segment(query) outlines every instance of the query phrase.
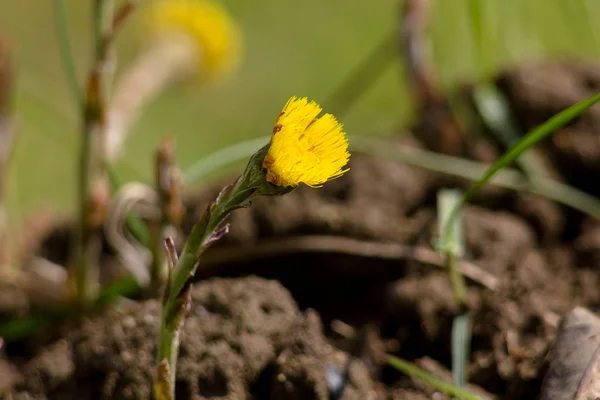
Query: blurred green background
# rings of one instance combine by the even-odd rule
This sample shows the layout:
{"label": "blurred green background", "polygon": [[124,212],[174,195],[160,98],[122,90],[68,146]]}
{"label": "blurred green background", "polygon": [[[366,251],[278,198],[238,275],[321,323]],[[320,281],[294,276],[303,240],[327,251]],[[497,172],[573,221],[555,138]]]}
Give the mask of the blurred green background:
{"label": "blurred green background", "polygon": [[[119,169],[123,177],[146,180],[151,176],[153,151],[161,138],[168,134],[177,136],[179,162],[183,167],[216,150],[240,140],[268,134],[273,120],[290,95],[306,96],[323,103],[332,92],[383,39],[397,28],[400,1],[322,0],[285,1],[265,0],[223,0],[241,26],[245,43],[244,58],[239,71],[225,82],[202,87],[190,85],[174,88],[148,107],[126,147],[127,154]],[[9,185],[9,207],[13,222],[32,210],[48,206],[67,212],[73,208],[76,156],[79,146],[78,117],[60,61],[51,0],[0,0],[0,33],[12,44],[17,72],[15,111],[20,132]],[[475,21],[469,12],[474,0],[432,0],[432,54],[444,85],[450,87],[463,80],[477,78],[521,61],[531,61],[551,57],[579,56],[593,59],[598,53],[600,0],[479,0],[480,16]],[[395,62],[342,121],[349,133],[356,134],[385,134],[410,122],[410,104],[404,89],[401,63]],[[83,80],[91,57],[90,20],[90,0],[67,0],[71,38],[79,80]],[[135,17],[117,40],[118,67],[128,64],[135,54],[140,20]],[[481,25],[481,37],[473,38],[473,27]],[[476,43],[482,43],[483,53],[477,52]]]}

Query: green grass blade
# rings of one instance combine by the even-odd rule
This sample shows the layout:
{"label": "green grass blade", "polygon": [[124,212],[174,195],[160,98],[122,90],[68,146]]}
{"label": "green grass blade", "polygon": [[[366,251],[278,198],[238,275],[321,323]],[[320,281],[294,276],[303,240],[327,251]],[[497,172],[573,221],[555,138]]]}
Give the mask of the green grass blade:
{"label": "green grass blade", "polygon": [[78,81],[69,34],[67,12],[65,2],[65,0],[54,0],[53,3],[54,8],[53,12],[56,31],[63,66],[69,87],[73,97],[75,99],[78,109],[82,109],[84,103],[81,89]]}
{"label": "green grass blade", "polygon": [[470,0],[468,13],[469,13],[471,28],[471,38],[473,39],[474,43],[476,57],[479,69],[487,72],[487,47],[485,41],[486,40],[483,24],[484,15],[483,12],[483,5],[481,0]]}
{"label": "green grass blade", "polygon": [[[380,156],[393,161],[432,171],[475,181],[479,179],[489,167],[487,164],[452,156],[445,155],[414,148],[407,148],[384,139],[373,138],[359,135],[349,136],[351,151]],[[490,179],[489,184],[508,189],[532,193],[549,199],[577,210],[600,220],[600,200],[575,188],[552,179],[538,176],[528,181],[523,179],[522,172],[509,168],[505,168]],[[269,136],[248,140],[223,149],[205,158],[199,160],[183,171],[186,185],[198,183],[212,173],[223,169],[236,162],[247,160],[260,147],[270,140]]]}
{"label": "green grass blade", "polygon": [[[483,83],[476,86],[473,93],[473,100],[477,111],[485,124],[506,149],[515,145],[520,140],[520,133],[515,121],[511,113],[509,104],[505,97],[493,83]],[[523,155],[516,160],[517,163],[527,177],[543,174],[546,168],[543,162],[534,151]]]}
{"label": "green grass blade", "polygon": [[487,170],[484,175],[471,185],[464,195],[461,201],[454,210],[452,218],[455,218],[459,208],[471,199],[473,195],[495,175],[499,171],[505,168],[517,159],[523,153],[539,142],[551,133],[563,127],[573,119],[595,104],[600,100],[600,93],[598,93],[566,109],[552,117],[542,124],[535,128],[526,135],[518,142]]}
{"label": "green grass blade", "polygon": [[[350,140],[352,150],[383,157],[396,162],[406,164],[425,169],[474,181],[478,180],[490,168],[487,164],[452,156],[445,155],[414,148],[406,148],[386,140],[353,135]],[[549,178],[537,176],[532,180],[525,180],[521,172],[510,168],[504,168],[489,180],[489,184],[508,189],[533,193],[570,207],[600,220],[600,200],[575,188]]]}
{"label": "green grass blade", "polygon": [[388,363],[394,368],[410,377],[426,383],[442,393],[462,400],[482,400],[482,398],[477,396],[466,390],[460,388],[448,383],[424,370],[402,359],[392,356],[388,356]]}
{"label": "green grass blade", "polygon": [[248,158],[256,152],[260,148],[270,141],[270,135],[240,142],[236,144],[217,151],[197,161],[188,167],[183,172],[183,182],[184,186],[198,182],[210,175],[212,173],[222,169],[225,167]]}
{"label": "green grass blade", "polygon": [[467,381],[467,371],[470,354],[471,334],[471,323],[469,315],[466,311],[462,311],[454,317],[452,327],[451,343],[452,363],[452,371],[455,385],[460,386],[464,386]]}

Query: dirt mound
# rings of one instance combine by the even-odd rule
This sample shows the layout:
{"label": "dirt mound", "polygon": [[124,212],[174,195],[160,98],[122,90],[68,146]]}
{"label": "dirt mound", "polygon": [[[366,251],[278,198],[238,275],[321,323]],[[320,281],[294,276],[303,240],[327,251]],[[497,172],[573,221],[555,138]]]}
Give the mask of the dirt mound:
{"label": "dirt mound", "polygon": [[[243,399],[252,397],[272,396],[276,398],[329,399],[327,368],[339,369],[335,362],[341,358],[326,341],[318,315],[312,311],[300,312],[289,293],[277,282],[250,277],[243,279],[214,279],[197,285],[192,291],[193,305],[183,331],[176,389],[178,398],[206,398]],[[151,381],[154,371],[154,358],[159,319],[159,305],[155,300],[139,305],[133,305],[122,311],[111,311],[102,317],[86,323],[69,337],[52,345],[24,367],[22,380],[17,384],[15,396],[19,399],[27,394],[36,398],[59,399],[63,398],[94,399],[100,398],[151,399]],[[373,385],[364,366],[354,365],[343,398],[352,399],[365,399]]]}

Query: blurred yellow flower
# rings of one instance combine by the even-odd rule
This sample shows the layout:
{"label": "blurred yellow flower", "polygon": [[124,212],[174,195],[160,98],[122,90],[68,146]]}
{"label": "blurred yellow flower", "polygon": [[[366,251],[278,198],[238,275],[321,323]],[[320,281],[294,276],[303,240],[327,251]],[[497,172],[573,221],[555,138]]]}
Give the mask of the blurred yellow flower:
{"label": "blurred yellow flower", "polygon": [[323,109],[315,102],[303,98],[291,97],[276,120],[268,152],[263,162],[262,167],[267,170],[267,180],[277,186],[294,187],[302,183],[312,187],[319,187],[326,182],[339,177],[349,169],[345,168],[349,160],[348,143],[341,124],[330,114],[324,114],[321,118],[316,118]]}
{"label": "blurred yellow flower", "polygon": [[241,45],[241,36],[237,26],[228,14],[218,3],[208,0],[155,0],[150,6],[150,11],[148,15],[148,21],[149,29],[155,36],[159,37],[174,33],[181,33],[188,36],[199,46],[201,58],[199,60],[200,66],[203,72],[209,75],[218,75],[229,72],[236,66],[239,60]]}

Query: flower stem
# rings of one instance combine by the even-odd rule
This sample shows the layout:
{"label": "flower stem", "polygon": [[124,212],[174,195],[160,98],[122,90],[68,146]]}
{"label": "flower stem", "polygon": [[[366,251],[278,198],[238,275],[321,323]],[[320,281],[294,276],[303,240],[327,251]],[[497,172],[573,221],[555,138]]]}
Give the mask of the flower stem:
{"label": "flower stem", "polygon": [[174,399],[176,366],[178,354],[180,334],[187,313],[191,305],[190,290],[191,278],[195,273],[201,254],[213,243],[221,238],[227,231],[227,226],[222,226],[223,222],[233,210],[244,206],[257,192],[242,175],[233,186],[225,187],[214,203],[210,205],[192,231],[181,255],[178,259],[173,254],[172,241],[167,240],[167,258],[171,267],[163,298],[160,333],[157,356],[158,368],[154,387],[156,399]]}
{"label": "flower stem", "polygon": [[180,257],[178,259],[171,239],[166,239],[167,259],[169,266],[169,272],[162,302],[161,323],[157,353],[158,366],[154,383],[154,395],[159,400],[170,400],[174,398],[175,387],[176,365],[179,347],[179,340],[185,317],[191,304],[190,291],[191,280],[195,273],[201,255],[208,247],[227,233],[228,227],[223,225],[224,221],[233,210],[247,206],[252,198],[261,195],[271,196],[285,194],[293,189],[273,186],[266,181],[266,174],[262,169],[262,164],[268,149],[267,145],[256,152],[251,158],[243,174],[237,179],[235,183],[224,188],[214,202],[210,204],[190,234]]}
{"label": "flower stem", "polygon": [[93,20],[94,54],[94,63],[86,84],[84,104],[82,113],[83,125],[82,145],[79,162],[79,224],[76,238],[73,263],[70,272],[70,283],[74,284],[75,296],[79,304],[88,304],[94,300],[98,287],[99,269],[98,262],[101,249],[101,230],[109,198],[108,185],[104,162],[105,155],[104,142],[106,95],[109,75],[108,66],[108,56],[113,27],[113,0],[95,0]]}
{"label": "flower stem", "polygon": [[[313,120],[321,110],[315,102],[308,103],[307,99],[291,97],[276,121],[271,141],[252,155],[244,172],[233,185],[225,187],[214,202],[207,209],[190,234],[180,258],[176,259],[171,245],[167,246],[168,258],[171,265],[163,298],[159,341],[157,353],[158,364],[154,386],[155,397],[159,400],[173,399],[175,390],[176,365],[179,346],[179,338],[185,318],[191,304],[190,291],[191,280],[197,269],[199,260],[204,251],[227,232],[228,226],[223,226],[224,221],[233,210],[249,205],[249,201],[256,196],[279,196],[290,192],[301,183],[319,185],[344,173],[344,167],[349,157],[345,135],[340,126],[332,115],[327,114],[318,120]],[[286,172],[288,176],[276,176],[277,180],[273,181],[271,175],[278,165],[278,157],[292,156],[284,152],[274,157],[271,153],[271,149],[278,146],[275,134],[283,135],[283,148],[299,145],[297,128],[292,132],[281,123],[302,127],[305,131],[312,119],[319,141],[314,141],[314,146],[330,147],[329,162],[322,165],[302,158],[298,159],[298,164],[302,165],[308,162],[304,171],[300,170],[300,178],[286,169],[286,163],[291,164],[289,159],[279,159],[280,171]],[[315,168],[318,172],[329,171],[326,175],[315,175]],[[276,182],[294,182],[285,185]]]}

